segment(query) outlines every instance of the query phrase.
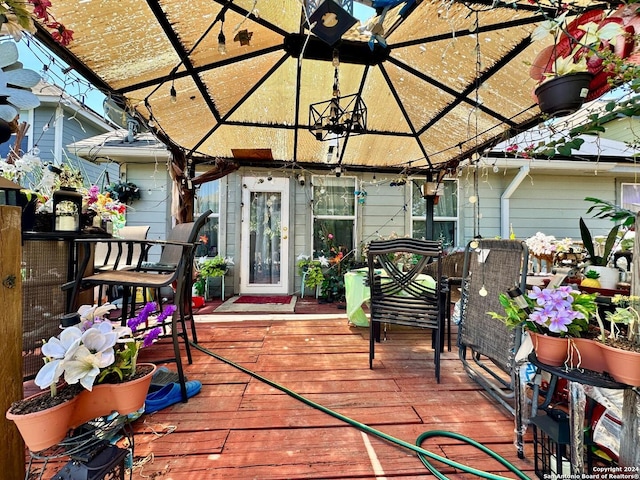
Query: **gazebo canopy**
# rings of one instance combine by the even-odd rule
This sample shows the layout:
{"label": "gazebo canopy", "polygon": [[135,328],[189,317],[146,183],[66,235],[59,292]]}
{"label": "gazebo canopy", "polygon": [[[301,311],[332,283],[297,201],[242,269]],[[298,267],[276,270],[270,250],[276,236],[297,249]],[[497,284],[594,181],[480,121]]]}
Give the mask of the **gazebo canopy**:
{"label": "gazebo canopy", "polygon": [[[320,36],[336,27],[323,28],[328,18],[314,13],[315,5],[306,10],[300,0],[105,0],[97,1],[55,0],[50,10],[58,20],[74,32],[74,39],[66,49],[52,41],[44,29],[38,35],[59,55],[102,90],[147,124],[161,139],[198,163],[222,159],[242,165],[319,167],[330,168],[340,165],[347,170],[388,170],[399,169],[443,171],[455,168],[459,161],[537,123],[541,115],[532,93],[537,83],[529,77],[529,66],[538,54],[552,40],[532,42],[529,36],[539,23],[555,15],[553,7],[544,3],[533,4],[526,0],[507,3],[481,0],[477,2],[398,0],[364,2],[377,6],[377,15],[365,23],[355,22],[335,43]],[[309,130],[318,120],[310,114],[310,105],[321,111],[334,96],[338,89],[342,109],[350,98],[360,98],[366,108],[366,133],[354,132],[336,139],[336,132],[321,131],[324,142]],[[576,13],[603,3],[583,2],[581,6],[570,6]],[[325,0],[324,6],[331,13],[337,3]],[[226,52],[218,48],[224,36]]]}

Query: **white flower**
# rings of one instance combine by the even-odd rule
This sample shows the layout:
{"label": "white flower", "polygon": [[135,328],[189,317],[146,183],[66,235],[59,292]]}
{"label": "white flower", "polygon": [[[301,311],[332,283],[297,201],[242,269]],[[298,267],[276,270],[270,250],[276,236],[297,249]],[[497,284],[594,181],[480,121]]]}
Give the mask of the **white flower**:
{"label": "white flower", "polygon": [[324,256],[320,256],[318,259],[319,262],[322,267],[327,267],[329,266],[329,262],[328,258]]}
{"label": "white flower", "polygon": [[43,345],[42,350],[43,355],[49,359],[37,374],[34,383],[43,389],[56,384],[62,374],[65,370],[65,361],[73,356],[80,345],[82,335],[82,331],[76,327],[70,327],[63,330],[59,337],[51,337],[48,342]]}
{"label": "white flower", "polygon": [[553,254],[556,250],[555,237],[546,235],[541,232],[537,232],[535,235],[527,239],[525,242],[531,253],[538,256],[545,255],[549,255]]}
{"label": "white flower", "polygon": [[108,313],[108,312],[117,308],[115,305],[107,303],[100,306],[83,305],[79,307],[78,311],[83,321],[92,321],[98,318],[104,318]]}
{"label": "white flower", "polygon": [[228,265],[235,265],[233,259],[233,257],[225,257],[224,260],[225,264]]}
{"label": "white flower", "polygon": [[297,261],[305,261],[310,259],[310,256],[301,253],[297,258]]}

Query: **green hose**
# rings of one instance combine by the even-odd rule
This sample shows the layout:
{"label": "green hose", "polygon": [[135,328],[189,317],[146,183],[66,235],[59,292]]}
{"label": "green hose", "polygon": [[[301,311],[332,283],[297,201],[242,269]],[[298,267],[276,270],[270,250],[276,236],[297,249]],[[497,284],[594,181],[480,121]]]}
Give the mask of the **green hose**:
{"label": "green hose", "polygon": [[484,478],[495,480],[505,480],[509,478],[479,470],[438,455],[419,446],[430,437],[444,437],[453,438],[467,443],[482,451],[503,465],[510,471],[516,474],[519,479],[530,480],[523,472],[505,459],[483,445],[466,436],[450,432],[436,430],[422,433],[418,438],[415,445],[386,434],[367,425],[352,419],[319,404],[297,393],[219,355],[195,343],[189,342],[194,348],[255,378],[314,408],[330,415],[368,434],[374,435],[391,443],[416,452],[425,467],[439,479],[446,480],[447,478],[432,465],[428,459],[435,460],[465,472]]}

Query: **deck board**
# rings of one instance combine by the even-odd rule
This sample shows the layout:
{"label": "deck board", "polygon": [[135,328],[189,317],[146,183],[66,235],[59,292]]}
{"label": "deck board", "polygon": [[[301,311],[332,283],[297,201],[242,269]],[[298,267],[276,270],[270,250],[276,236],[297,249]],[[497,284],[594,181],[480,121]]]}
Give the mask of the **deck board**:
{"label": "deck board", "polygon": [[[510,414],[482,393],[479,387],[465,374],[455,350],[441,355],[441,383],[435,381],[430,335],[421,330],[395,329],[387,334],[388,341],[377,345],[373,370],[368,368],[368,328],[349,326],[344,319],[325,320],[261,320],[253,315],[248,321],[232,322],[198,323],[198,337],[201,346],[342,415],[411,444],[425,430],[446,430],[469,436],[498,452],[533,477],[531,434],[527,434],[526,459],[518,459],[514,445],[514,421]],[[135,434],[135,466],[132,478],[136,480],[253,479],[414,479],[431,477],[413,452],[368,434],[298,400],[218,359],[192,348],[193,363],[185,366],[186,375],[203,383],[202,392],[190,400],[142,417],[132,424]],[[428,440],[429,451],[493,473],[505,473],[504,467],[483,456],[472,447],[450,439]],[[156,358],[171,351],[170,341],[143,351],[141,361]],[[448,466],[441,467],[452,478],[472,478]]]}

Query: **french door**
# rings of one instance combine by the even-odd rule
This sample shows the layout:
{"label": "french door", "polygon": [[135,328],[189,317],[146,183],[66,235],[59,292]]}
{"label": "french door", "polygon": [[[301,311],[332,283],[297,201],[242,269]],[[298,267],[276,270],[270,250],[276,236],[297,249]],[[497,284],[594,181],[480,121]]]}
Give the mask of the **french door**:
{"label": "french door", "polygon": [[288,294],[289,201],[289,180],[285,178],[276,178],[244,177],[242,197],[241,264],[240,294]]}

